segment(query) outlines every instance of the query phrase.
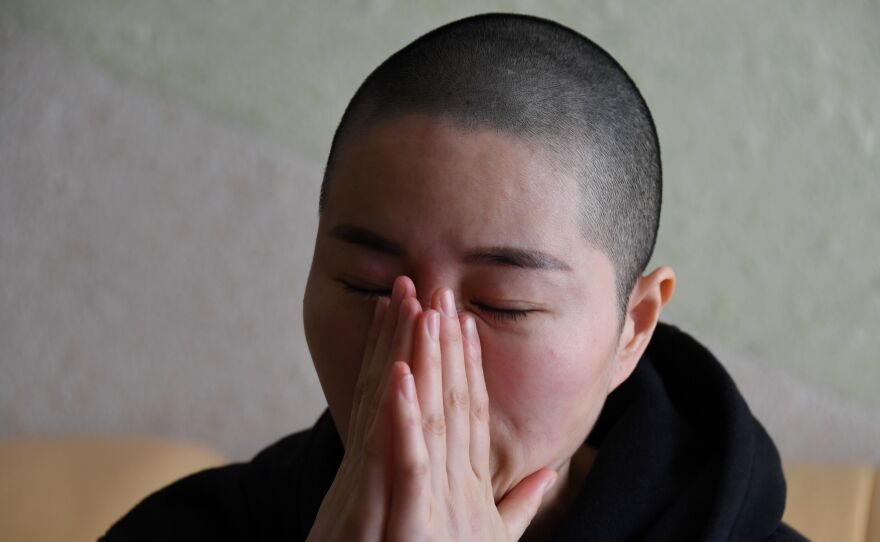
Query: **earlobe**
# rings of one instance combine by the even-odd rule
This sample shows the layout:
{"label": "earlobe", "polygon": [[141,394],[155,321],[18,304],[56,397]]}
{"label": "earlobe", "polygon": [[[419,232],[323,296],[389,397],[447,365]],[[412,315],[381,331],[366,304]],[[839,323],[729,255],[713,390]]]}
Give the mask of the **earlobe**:
{"label": "earlobe", "polygon": [[649,274],[640,277],[633,289],[628,305],[624,328],[621,334],[614,374],[609,392],[613,390],[629,377],[648,345],[660,316],[662,309],[670,300],[674,292],[676,279],[674,271],[668,266],[661,266]]}

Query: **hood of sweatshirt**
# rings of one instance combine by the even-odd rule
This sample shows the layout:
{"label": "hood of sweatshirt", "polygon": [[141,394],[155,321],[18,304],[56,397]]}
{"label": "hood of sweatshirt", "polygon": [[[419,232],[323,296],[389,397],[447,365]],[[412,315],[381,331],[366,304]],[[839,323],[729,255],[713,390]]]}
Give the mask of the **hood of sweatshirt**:
{"label": "hood of sweatshirt", "polygon": [[[549,540],[605,541],[709,541],[804,540],[781,522],[786,492],[779,456],[769,436],[751,413],[728,374],[707,349],[676,327],[660,323],[634,373],[609,396],[587,442],[599,451],[582,487]],[[327,409],[312,428],[289,435],[261,451],[250,462],[232,464],[191,474],[146,498],[109,530],[105,540],[305,540],[342,460],[344,448]]]}
{"label": "hood of sweatshirt", "polygon": [[[552,539],[604,541],[766,540],[779,531],[784,508],[786,488],[779,455],[770,437],[750,411],[732,379],[711,352],[686,333],[671,325],[660,322],[634,373],[610,395],[587,441],[599,451],[581,491]],[[788,536],[797,536],[783,527]]]}

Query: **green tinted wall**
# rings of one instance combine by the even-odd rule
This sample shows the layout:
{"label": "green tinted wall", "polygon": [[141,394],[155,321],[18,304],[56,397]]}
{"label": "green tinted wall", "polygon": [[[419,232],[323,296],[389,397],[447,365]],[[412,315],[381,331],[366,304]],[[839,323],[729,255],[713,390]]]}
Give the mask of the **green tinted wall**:
{"label": "green tinted wall", "polygon": [[664,158],[665,196],[660,238],[652,265],[671,264],[678,273],[678,289],[665,317],[698,336],[720,342],[749,357],[786,368],[830,390],[872,407],[880,406],[880,240],[880,2],[866,2],[597,2],[365,2],[61,0],[8,0],[0,14],[31,30],[47,34],[117,73],[276,140],[318,164],[324,159],[333,131],[347,101],[364,76],[387,55],[430,28],[465,15],[485,11],[516,11],[551,17],[582,32],[609,50],[625,66],[642,90],[657,121]]}

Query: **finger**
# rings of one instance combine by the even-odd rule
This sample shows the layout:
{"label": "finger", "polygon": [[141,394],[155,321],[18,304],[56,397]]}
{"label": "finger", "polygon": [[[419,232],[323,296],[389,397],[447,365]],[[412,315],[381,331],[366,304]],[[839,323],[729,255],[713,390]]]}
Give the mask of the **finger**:
{"label": "finger", "polygon": [[401,303],[397,326],[393,337],[388,356],[388,360],[393,361],[404,361],[411,365],[412,359],[412,348],[414,337],[414,328],[419,316],[422,312],[421,303],[414,297],[406,297]]}
{"label": "finger", "polygon": [[[387,498],[391,489],[394,455],[393,429],[394,423],[394,400],[397,393],[399,376],[395,375],[394,370],[389,370],[383,379],[382,392],[378,402],[378,409],[374,421],[366,432],[363,448],[363,462],[362,471],[363,479],[361,499],[366,503],[371,503],[371,508],[384,516],[385,512],[390,504]],[[381,503],[373,503],[377,498]]]}
{"label": "finger", "polygon": [[[373,315],[368,332],[363,354],[361,367],[365,366],[367,360],[371,359],[378,337],[384,315],[389,305],[389,299],[383,297],[376,300]],[[357,421],[357,417],[360,407],[362,394],[358,393],[361,385],[361,379],[365,377],[366,371],[362,370],[359,373],[358,381],[352,401],[352,406],[349,418],[349,423],[346,441],[346,449],[351,449],[355,432],[354,429],[358,426]]]}
{"label": "finger", "polygon": [[435,310],[429,309],[424,312],[419,320],[414,340],[412,367],[420,409],[424,437],[431,461],[432,475],[437,481],[446,476],[446,427],[443,400],[441,356],[439,337],[440,314]]}
{"label": "finger", "polygon": [[[377,366],[384,367],[384,375],[390,373],[392,360],[401,360],[409,364],[411,356],[413,328],[418,317],[421,312],[421,305],[417,300],[411,297],[405,297],[400,304],[396,327],[393,333],[393,338],[387,352],[377,352]],[[388,392],[380,390],[380,397]],[[391,385],[385,377],[386,386]],[[385,409],[390,413],[390,406]],[[375,399],[381,403],[381,398]],[[373,423],[379,421],[374,418]],[[391,422],[381,421],[386,424]],[[380,404],[379,409],[383,408]]]}
{"label": "finger", "polygon": [[406,364],[402,362],[396,362],[393,369],[395,386],[392,403],[393,407],[394,461],[395,473],[390,514],[388,524],[388,539],[393,540],[411,540],[419,538],[427,522],[427,510],[426,499],[431,493],[431,475],[428,451],[423,436],[421,418],[413,375]]}
{"label": "finger", "polygon": [[532,521],[540,506],[543,497],[556,481],[557,474],[549,469],[542,469],[525,478],[510,491],[498,505],[498,511],[508,531],[509,539],[518,540]]}
{"label": "finger", "polygon": [[355,446],[362,445],[365,433],[370,428],[378,408],[378,403],[382,385],[390,363],[386,358],[397,323],[401,302],[409,294],[414,293],[414,288],[411,281],[405,277],[397,277],[393,285],[391,298],[388,307],[385,311],[374,349],[371,356],[363,361],[355,391],[355,396],[358,406],[356,417],[353,442]]}
{"label": "finger", "polygon": [[401,312],[401,306],[406,298],[415,296],[415,288],[411,280],[405,276],[400,276],[395,279],[392,291],[391,312],[388,314],[393,314],[393,318],[385,318],[379,337],[374,354],[373,370],[380,374],[386,374],[394,360],[391,356],[393,344],[397,333],[398,322]]}
{"label": "finger", "polygon": [[443,288],[435,294],[435,307],[439,308],[443,315],[440,319],[440,337],[443,397],[446,426],[446,445],[447,471],[451,482],[453,474],[461,474],[470,463],[469,441],[470,427],[469,395],[465,368],[460,326],[453,294],[450,288]]}
{"label": "finger", "polygon": [[465,313],[460,318],[463,335],[465,366],[468,385],[470,410],[470,458],[471,466],[478,479],[485,480],[490,476],[489,468],[490,446],[489,417],[489,400],[482,365],[482,359],[481,348],[474,315]]}

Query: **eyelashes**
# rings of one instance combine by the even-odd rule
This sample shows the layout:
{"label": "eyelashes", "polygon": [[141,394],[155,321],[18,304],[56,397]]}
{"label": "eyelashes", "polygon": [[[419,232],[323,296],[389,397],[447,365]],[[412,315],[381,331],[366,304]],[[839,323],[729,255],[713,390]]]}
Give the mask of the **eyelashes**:
{"label": "eyelashes", "polygon": [[[494,319],[501,321],[517,321],[527,317],[531,310],[506,309],[493,307],[481,303],[473,302],[474,306]],[[366,299],[375,299],[385,296],[390,296],[390,290],[380,290],[357,287],[347,282],[339,280],[345,290]]]}
{"label": "eyelashes", "polygon": [[474,302],[473,304],[481,310],[497,320],[504,320],[515,321],[526,318],[531,311],[527,310],[505,309],[491,307],[480,303]]}

